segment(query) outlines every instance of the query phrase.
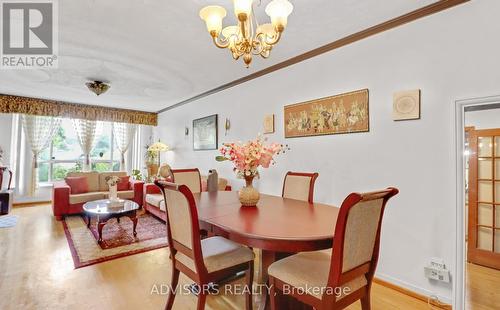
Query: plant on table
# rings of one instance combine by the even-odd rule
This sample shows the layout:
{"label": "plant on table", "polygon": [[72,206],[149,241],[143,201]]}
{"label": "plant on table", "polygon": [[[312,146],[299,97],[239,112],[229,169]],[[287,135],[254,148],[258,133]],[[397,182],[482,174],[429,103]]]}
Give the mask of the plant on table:
{"label": "plant on table", "polygon": [[274,156],[289,150],[288,146],[277,143],[266,144],[267,140],[260,135],[256,139],[243,143],[239,142],[235,143],[224,143],[220,150],[221,155],[217,156],[216,160],[220,162],[225,161],[231,161],[235,166],[233,169],[239,178],[244,178],[246,182],[246,186],[239,192],[240,201],[243,206],[255,206],[260,197],[258,191],[253,187],[252,183],[254,178],[259,176],[259,167],[267,168],[275,163]]}

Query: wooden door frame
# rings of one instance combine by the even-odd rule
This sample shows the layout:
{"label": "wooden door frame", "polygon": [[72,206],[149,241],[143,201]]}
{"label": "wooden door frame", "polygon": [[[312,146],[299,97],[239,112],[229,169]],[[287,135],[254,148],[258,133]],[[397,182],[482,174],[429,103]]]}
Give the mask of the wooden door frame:
{"label": "wooden door frame", "polygon": [[500,104],[500,95],[487,97],[458,100],[455,101],[455,146],[454,151],[456,155],[455,161],[456,165],[456,210],[455,214],[456,222],[456,231],[455,262],[453,288],[453,310],[461,310],[465,309],[465,276],[466,268],[465,225],[465,163],[464,159],[465,125],[465,107],[495,104]]}
{"label": "wooden door frame", "polygon": [[[495,163],[500,160],[495,152],[495,137],[500,137],[500,128],[492,128],[490,129],[479,129],[471,131],[469,135],[469,139],[470,149],[477,150],[477,152],[473,152],[469,158],[473,160],[469,165],[469,196],[465,198],[469,200],[469,204],[468,221],[468,234],[467,257],[467,261],[480,265],[496,269],[500,268],[498,261],[500,254],[495,253],[495,242],[496,226],[495,222],[496,204],[495,184],[497,179],[495,174]],[[478,188],[479,181],[486,181],[479,178],[479,162],[478,137],[491,137],[493,143],[492,148],[492,185],[492,223],[490,228],[492,232],[492,250],[490,251],[479,249],[477,247],[478,238],[477,225],[479,215],[478,214],[479,204],[488,202],[479,202],[478,197],[479,193]],[[493,251],[493,255],[489,254]]]}

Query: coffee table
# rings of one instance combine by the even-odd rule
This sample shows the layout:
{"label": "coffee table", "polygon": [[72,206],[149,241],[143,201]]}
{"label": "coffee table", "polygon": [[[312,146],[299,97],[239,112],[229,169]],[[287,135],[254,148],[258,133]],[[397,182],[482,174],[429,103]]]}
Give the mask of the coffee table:
{"label": "coffee table", "polygon": [[84,212],[87,218],[87,227],[90,227],[91,217],[96,217],[99,236],[98,242],[102,243],[102,230],[106,223],[112,218],[116,218],[119,224],[121,217],[129,217],[133,223],[133,233],[135,237],[137,234],[136,230],[137,222],[137,210],[139,209],[139,205],[133,201],[121,199],[117,201],[112,201],[108,199],[103,199],[101,200],[91,201],[84,204],[83,207]]}

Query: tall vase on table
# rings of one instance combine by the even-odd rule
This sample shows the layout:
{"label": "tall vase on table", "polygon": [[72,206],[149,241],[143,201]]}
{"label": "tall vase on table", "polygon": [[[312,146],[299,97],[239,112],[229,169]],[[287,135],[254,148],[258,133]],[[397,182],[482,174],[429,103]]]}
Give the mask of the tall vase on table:
{"label": "tall vase on table", "polygon": [[258,167],[268,168],[274,161],[273,156],[289,150],[288,146],[276,143],[266,144],[266,140],[260,134],[256,139],[243,143],[224,143],[220,150],[221,155],[216,157],[216,161],[231,161],[234,165],[234,170],[239,178],[245,179],[245,186],[239,192],[239,198],[241,205],[246,207],[251,206],[256,206],[260,198],[258,190],[253,187],[253,181],[255,177],[259,177]]}
{"label": "tall vase on table", "polygon": [[253,187],[253,182],[254,176],[247,176],[246,175],[245,180],[246,185],[239,191],[239,200],[242,206],[256,206],[260,198],[260,194],[259,194],[258,190]]}
{"label": "tall vase on table", "polygon": [[117,193],[117,186],[120,181],[120,178],[117,176],[107,176],[105,179],[106,182],[109,188],[108,199],[112,202],[118,202],[119,200]]}

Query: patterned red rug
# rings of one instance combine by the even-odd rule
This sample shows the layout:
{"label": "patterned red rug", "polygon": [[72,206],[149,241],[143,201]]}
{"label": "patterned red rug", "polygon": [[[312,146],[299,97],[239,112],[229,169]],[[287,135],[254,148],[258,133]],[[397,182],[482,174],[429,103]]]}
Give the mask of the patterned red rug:
{"label": "patterned red rug", "polygon": [[73,258],[75,268],[79,268],[103,262],[160,248],[167,246],[166,227],[165,223],[150,214],[143,214],[138,216],[137,235],[133,236],[133,226],[132,221],[128,218],[122,217],[119,224],[116,219],[110,219],[103,228],[103,242],[98,243],[98,233],[95,220],[91,220],[91,225],[88,229],[85,219],[79,215],[75,216],[68,216],[64,219],[63,224],[64,229]]}

